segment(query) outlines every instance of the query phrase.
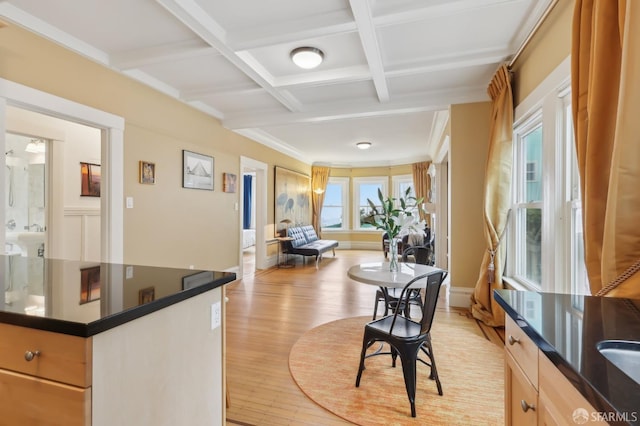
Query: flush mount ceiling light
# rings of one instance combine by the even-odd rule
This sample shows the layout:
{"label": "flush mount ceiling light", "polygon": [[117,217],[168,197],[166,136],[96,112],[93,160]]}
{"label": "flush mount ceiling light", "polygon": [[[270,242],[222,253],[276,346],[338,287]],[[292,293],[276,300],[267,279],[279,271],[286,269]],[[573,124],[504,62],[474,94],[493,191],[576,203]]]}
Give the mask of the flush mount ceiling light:
{"label": "flush mount ceiling light", "polygon": [[359,149],[364,150],[369,149],[371,146],[372,145],[371,142],[366,142],[367,141],[363,142],[358,142],[356,145]]}
{"label": "flush mount ceiling light", "polygon": [[320,49],[313,47],[299,47],[291,51],[290,56],[293,62],[299,67],[305,69],[312,69],[318,66],[322,63],[324,57],[324,53]]}

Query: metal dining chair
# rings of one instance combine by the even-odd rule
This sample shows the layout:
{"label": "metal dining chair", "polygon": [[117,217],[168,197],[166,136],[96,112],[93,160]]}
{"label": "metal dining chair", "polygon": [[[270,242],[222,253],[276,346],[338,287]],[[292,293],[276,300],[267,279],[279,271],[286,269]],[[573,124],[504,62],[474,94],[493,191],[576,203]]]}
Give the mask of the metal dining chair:
{"label": "metal dining chair", "polygon": [[[416,417],[415,403],[417,363],[419,361],[430,367],[430,379],[435,380],[439,395],[443,395],[441,383],[437,371],[431,340],[430,332],[441,286],[447,274],[444,270],[418,276],[404,286],[400,299],[407,298],[412,286],[418,281],[426,278],[422,320],[418,323],[400,314],[403,306],[398,304],[393,314],[370,322],[365,325],[362,349],[356,383],[356,387],[360,386],[361,377],[365,367],[365,359],[371,356],[386,355],[392,355],[392,366],[395,367],[397,357],[400,356],[406,389],[410,403],[412,417]],[[376,342],[388,343],[390,347],[390,352],[377,351],[368,355],[366,353],[368,348]],[[428,361],[423,360],[419,356],[421,351],[428,357]]]}

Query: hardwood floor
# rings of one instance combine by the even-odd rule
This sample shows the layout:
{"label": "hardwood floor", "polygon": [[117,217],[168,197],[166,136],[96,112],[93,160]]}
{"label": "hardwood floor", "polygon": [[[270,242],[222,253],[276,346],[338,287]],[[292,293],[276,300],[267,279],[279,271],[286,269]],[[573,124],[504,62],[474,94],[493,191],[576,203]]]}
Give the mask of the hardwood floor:
{"label": "hardwood floor", "polygon": [[[285,269],[272,269],[260,271],[226,287],[226,295],[229,300],[226,306],[226,367],[230,405],[227,411],[227,425],[341,425],[350,424],[319,406],[305,396],[291,377],[288,367],[288,358],[291,347],[304,332],[326,322],[348,317],[372,315],[376,287],[356,282],[347,277],[346,271],[352,265],[369,261],[379,261],[383,259],[382,251],[338,250],[334,259],[330,254],[322,260],[317,271],[312,260],[304,265],[298,257],[295,268]],[[466,310],[447,309],[445,301],[440,300],[437,315],[447,315],[462,321],[474,321]],[[500,345],[504,345],[504,332],[479,325],[477,333]]]}

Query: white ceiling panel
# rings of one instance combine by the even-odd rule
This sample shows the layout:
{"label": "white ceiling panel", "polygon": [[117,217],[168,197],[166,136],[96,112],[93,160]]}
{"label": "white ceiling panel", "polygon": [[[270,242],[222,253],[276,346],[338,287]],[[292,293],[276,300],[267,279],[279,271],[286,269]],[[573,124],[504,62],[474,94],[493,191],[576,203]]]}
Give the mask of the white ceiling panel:
{"label": "white ceiling panel", "polygon": [[[509,61],[553,0],[214,0],[1,0],[0,20],[21,26],[140,81],[217,118],[227,128],[303,161],[349,167],[396,164],[427,159],[435,152],[451,103],[488,101],[486,90],[492,75],[501,63]],[[325,61],[314,70],[299,69],[290,61],[290,50],[304,45],[323,50]],[[366,139],[374,144],[368,152],[355,149],[355,142]]]}

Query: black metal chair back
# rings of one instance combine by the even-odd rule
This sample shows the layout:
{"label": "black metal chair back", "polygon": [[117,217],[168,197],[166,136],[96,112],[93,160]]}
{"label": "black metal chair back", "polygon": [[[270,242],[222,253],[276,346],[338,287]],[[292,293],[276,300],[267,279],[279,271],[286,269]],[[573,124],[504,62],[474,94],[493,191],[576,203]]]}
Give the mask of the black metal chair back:
{"label": "black metal chair back", "polygon": [[404,300],[404,303],[397,303],[393,320],[389,332],[392,333],[398,314],[401,314],[404,306],[408,306],[413,289],[411,288],[415,283],[426,278],[425,295],[422,308],[421,331],[421,335],[428,334],[431,328],[435,314],[435,311],[441,286],[447,275],[447,271],[439,270],[440,271],[427,273],[414,278],[405,285],[398,300]]}

